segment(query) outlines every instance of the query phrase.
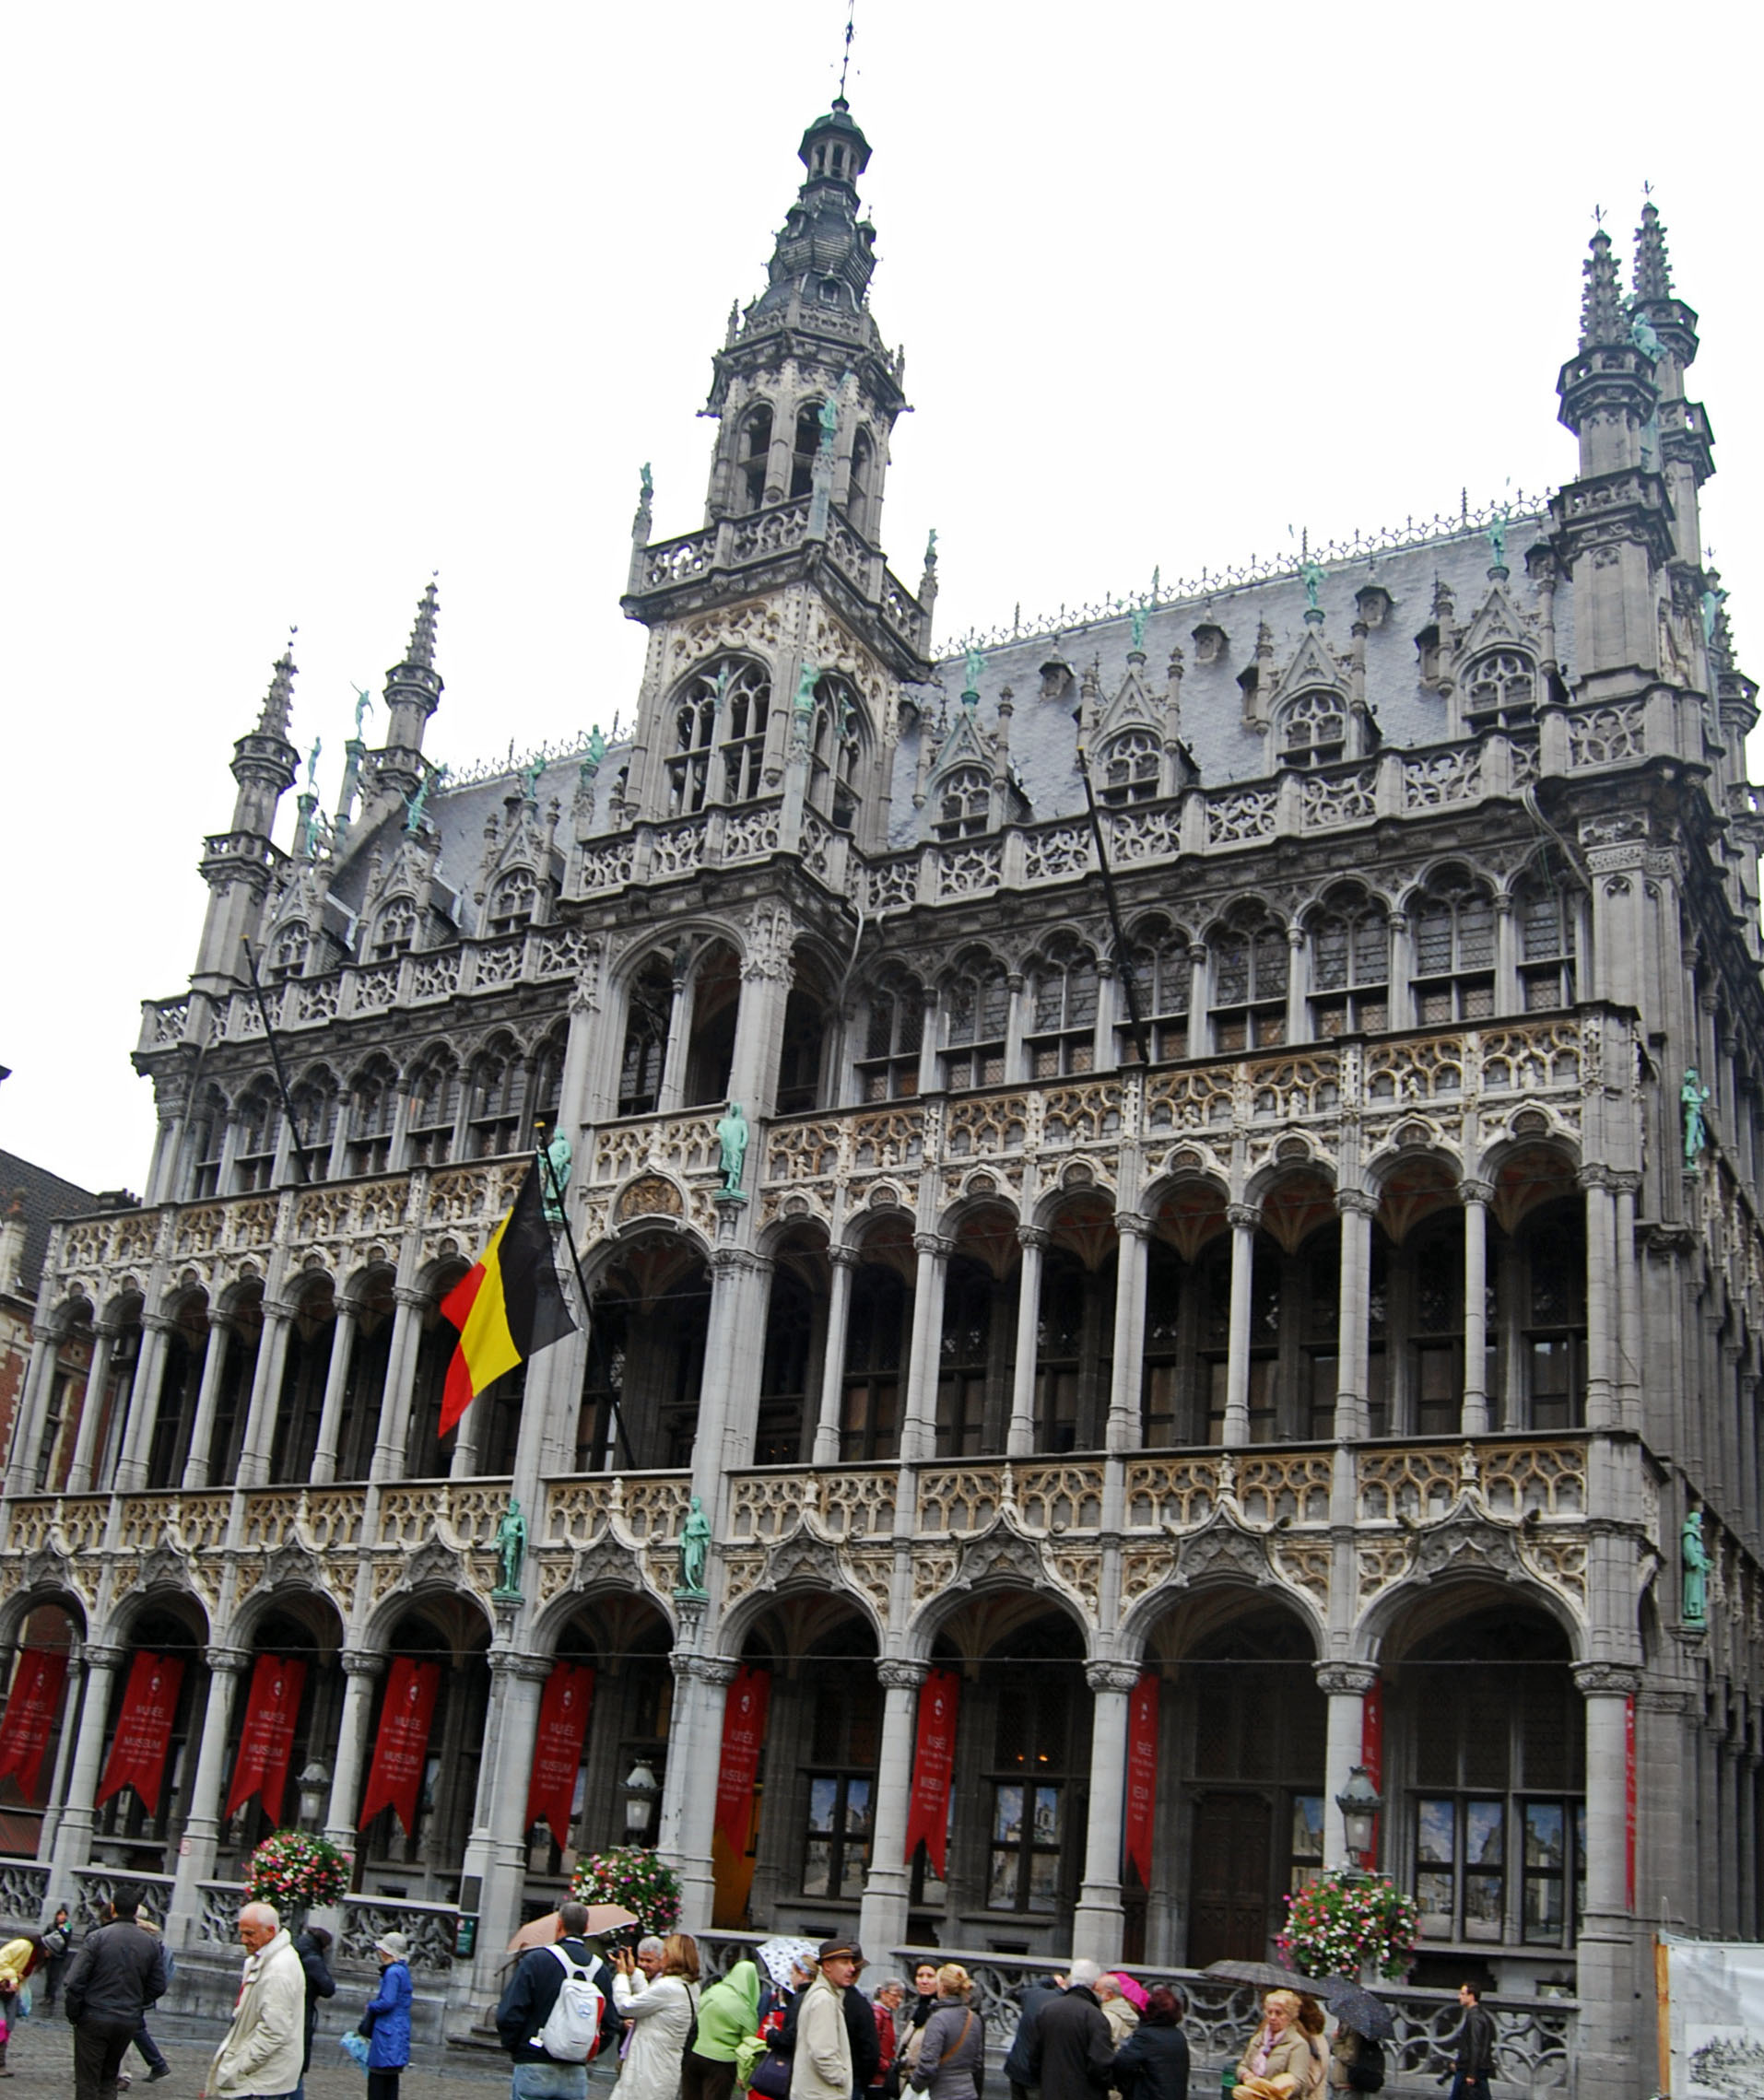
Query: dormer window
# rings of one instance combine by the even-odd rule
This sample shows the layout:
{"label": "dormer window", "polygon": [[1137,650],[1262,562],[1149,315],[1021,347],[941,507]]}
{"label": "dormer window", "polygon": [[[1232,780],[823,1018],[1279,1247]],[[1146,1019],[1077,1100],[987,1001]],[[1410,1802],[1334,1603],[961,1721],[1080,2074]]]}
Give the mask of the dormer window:
{"label": "dormer window", "polygon": [[410,951],[414,944],[417,928],[417,909],[414,901],[406,897],[390,900],[382,909],[377,920],[371,947],[371,958],[376,961],[394,960]]}
{"label": "dormer window", "polygon": [[975,765],[955,768],[937,788],[939,816],[933,827],[937,838],[949,842],[982,834],[987,829],[991,801],[991,781],[984,769]]}
{"label": "dormer window", "polygon": [[1340,695],[1324,691],[1300,694],[1284,712],[1281,722],[1279,763],[1289,768],[1308,768],[1335,762],[1344,757],[1347,734],[1346,703]]}
{"label": "dormer window", "polygon": [[1151,731],[1143,728],[1126,731],[1111,741],[1104,753],[1100,800],[1115,807],[1153,799],[1157,793],[1162,755],[1158,739]]}
{"label": "dormer window", "polygon": [[1464,728],[1469,734],[1494,729],[1512,729],[1531,726],[1535,720],[1536,684],[1535,668],[1526,657],[1511,651],[1482,657],[1473,665],[1464,686]]}
{"label": "dormer window", "polygon": [[287,927],[276,938],[270,963],[269,973],[272,981],[280,982],[301,978],[306,972],[310,944],[309,931],[303,923]]}
{"label": "dormer window", "polygon": [[1224,660],[1228,639],[1223,629],[1214,623],[1203,623],[1193,631],[1196,665],[1207,665]]}
{"label": "dormer window", "polygon": [[533,921],[537,900],[537,886],[535,874],[529,869],[518,868],[510,871],[499,879],[492,892],[488,915],[488,931],[493,934],[507,934],[523,930]]}
{"label": "dormer window", "polygon": [[819,286],[819,297],[823,304],[837,304],[841,299],[841,288],[839,278],[829,276],[821,279]]}

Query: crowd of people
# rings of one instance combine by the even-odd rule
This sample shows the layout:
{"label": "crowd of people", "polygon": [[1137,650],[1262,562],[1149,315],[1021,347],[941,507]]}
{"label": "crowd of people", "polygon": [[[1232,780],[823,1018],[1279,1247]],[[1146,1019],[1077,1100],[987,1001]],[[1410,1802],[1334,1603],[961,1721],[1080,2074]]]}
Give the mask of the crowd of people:
{"label": "crowd of people", "polygon": [[[970,1973],[958,1962],[919,1963],[911,1980],[888,1975],[859,1989],[865,1957],[855,1939],[771,1938],[702,1989],[699,1947],[688,1934],[653,1935],[608,1953],[588,1936],[588,1910],[570,1901],[557,1913],[555,1938],[527,1949],[513,1965],[496,2012],[496,2031],[512,2064],[511,2100],[586,2100],[590,2065],[604,2056],[618,2063],[612,2100],[973,2100],[984,2093],[987,2033]],[[1187,2100],[1192,2068],[1180,1992],[1079,1959],[1064,1973],[1025,1986],[1003,2072],[1012,2100]],[[6,2059],[11,2023],[29,2010],[33,1977],[47,2008],[62,2002],[73,2026],[76,2100],[112,2100],[132,2082],[123,2061],[133,2046],[147,2062],[148,2083],[171,2074],[146,2024],[170,1981],[173,1961],[133,1888],[118,1887],[103,1919],[75,1950],[65,1907],[43,1931],[0,1944],[0,2078],[15,2075]],[[291,1934],[269,1904],[250,1902],[238,1914],[238,1934],[246,1954],[231,2021],[200,2085],[205,2100],[303,2100],[321,2000],[335,1996],[328,1933],[317,1927]],[[1224,2089],[1231,2100],[1324,2100],[1383,2087],[1383,2052],[1338,2009],[1333,2035],[1322,2002],[1309,1991],[1276,1987],[1264,1994],[1257,2025]],[[366,2100],[396,2100],[411,2051],[413,1991],[406,1937],[390,1930],[374,1944],[381,1976],[356,2024],[340,2040],[366,2075]],[[1495,2068],[1495,2026],[1474,1985],[1464,1984],[1452,2100],[1484,2100]]]}

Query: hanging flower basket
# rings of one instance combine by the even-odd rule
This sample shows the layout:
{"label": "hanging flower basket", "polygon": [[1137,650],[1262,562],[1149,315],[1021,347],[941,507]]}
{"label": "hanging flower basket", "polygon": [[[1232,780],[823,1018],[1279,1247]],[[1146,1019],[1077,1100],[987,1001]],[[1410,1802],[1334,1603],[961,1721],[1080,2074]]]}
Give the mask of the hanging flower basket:
{"label": "hanging flower basket", "polygon": [[1418,1935],[1419,1915],[1416,1901],[1385,1877],[1326,1874],[1286,1900],[1288,1912],[1286,1929],[1276,1941],[1279,1953],[1301,1974],[1317,1977],[1339,1975],[1355,1977],[1366,1970],[1387,1981],[1402,1980],[1411,1965]]}
{"label": "hanging flower basket", "polygon": [[621,1906],[635,1913],[645,1934],[665,1934],[676,1929],[680,1913],[679,1882],[675,1870],[652,1850],[640,1848],[617,1848],[584,1857],[577,1865],[571,1885],[571,1895],[586,1904],[610,1903]]}
{"label": "hanging flower basket", "polygon": [[247,1899],[273,1904],[283,1916],[311,1906],[333,1906],[340,1902],[349,1888],[352,1859],[328,1839],[295,1830],[282,1830],[261,1842],[252,1853],[245,1868]]}

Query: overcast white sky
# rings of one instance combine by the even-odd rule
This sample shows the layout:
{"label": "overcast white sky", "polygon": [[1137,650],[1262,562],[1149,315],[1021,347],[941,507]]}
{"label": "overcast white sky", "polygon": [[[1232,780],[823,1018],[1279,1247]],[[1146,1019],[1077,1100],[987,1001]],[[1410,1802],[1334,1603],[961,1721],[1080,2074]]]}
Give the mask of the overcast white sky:
{"label": "overcast white sky", "polygon": [[[654,461],[658,537],[699,523],[711,430],[697,420],[731,299],[751,298],[800,172],[794,147],[833,88],[845,0],[679,0],[664,9],[552,5],[18,5],[0,12],[0,185],[7,201],[0,434],[0,683],[6,956],[0,1144],[92,1188],[141,1184],[150,1144],[150,1091],[128,1068],[141,1000],[182,988],[201,922],[200,839],[230,815],[230,742],[251,725],[288,624],[299,623],[296,741],[324,740],[320,785],[334,793],[355,683],[380,688],[429,571],[441,570],[442,703],[428,747],[452,765],[629,714],[642,638],[617,612],[640,463]],[[875,311],[909,362],[883,533],[898,573],[916,582],[927,526],[940,531],[939,636],[1246,559],[1306,526],[1321,538],[1559,482],[1574,471],[1553,382],[1576,337],[1581,256],[1602,205],[1627,264],[1644,180],[1655,185],[1680,294],[1701,311],[1704,349],[1690,383],[1712,416],[1720,472],[1703,506],[1745,662],[1764,667],[1750,590],[1764,572],[1754,33],[1626,4],[1449,11],[1400,5],[1217,6],[861,0],[850,100],[876,151],[864,194],[879,231]]]}

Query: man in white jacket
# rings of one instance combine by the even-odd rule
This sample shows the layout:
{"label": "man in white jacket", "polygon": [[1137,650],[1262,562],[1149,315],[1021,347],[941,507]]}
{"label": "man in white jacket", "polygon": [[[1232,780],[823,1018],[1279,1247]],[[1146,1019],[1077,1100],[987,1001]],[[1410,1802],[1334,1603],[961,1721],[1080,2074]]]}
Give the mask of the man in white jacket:
{"label": "man in white jacket", "polygon": [[301,1962],[273,1906],[251,1902],[239,1913],[238,1934],[248,1953],[232,2021],[212,2062],[206,2083],[206,2100],[288,2100],[300,2082],[304,2041],[305,1980]]}

